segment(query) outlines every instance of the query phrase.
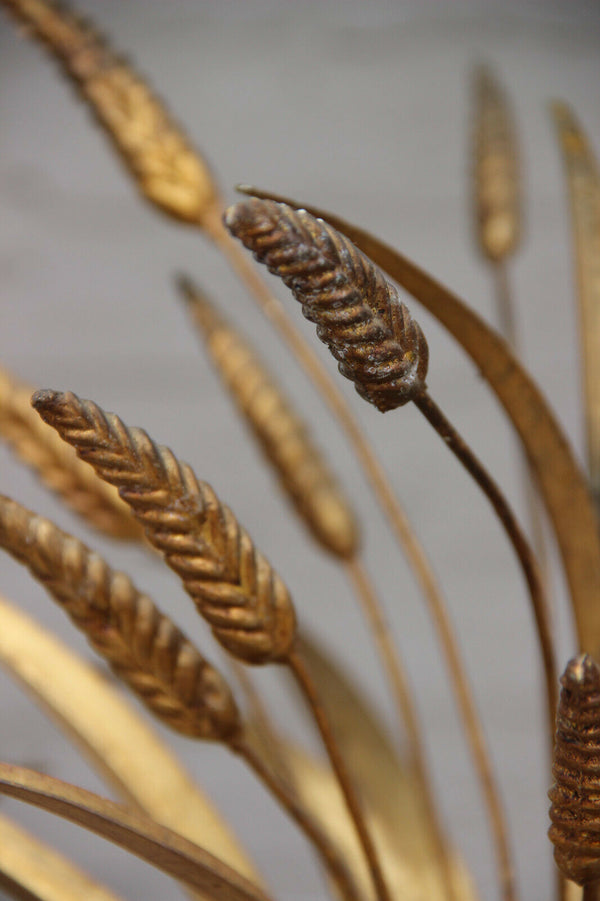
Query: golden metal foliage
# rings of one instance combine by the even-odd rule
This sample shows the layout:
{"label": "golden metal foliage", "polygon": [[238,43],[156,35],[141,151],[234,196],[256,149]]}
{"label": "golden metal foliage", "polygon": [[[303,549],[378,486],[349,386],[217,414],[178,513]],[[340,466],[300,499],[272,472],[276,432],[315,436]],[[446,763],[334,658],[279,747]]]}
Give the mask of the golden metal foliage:
{"label": "golden metal foliage", "polygon": [[316,324],[318,336],[328,347],[337,360],[340,373],[354,382],[357,392],[383,412],[405,404],[424,389],[428,363],[428,347],[423,333],[399,299],[397,291],[354,245],[324,221],[316,219],[304,210],[296,210],[273,201],[250,199],[229,208],[225,215],[225,226],[272,272],[280,277],[301,304],[305,317]]}
{"label": "golden metal foliage", "polygon": [[158,718],[180,733],[198,738],[227,741],[240,730],[239,714],[234,699],[224,679],[168,617],[160,612],[150,598],[138,591],[126,574],[111,569],[100,556],[44,518],[36,515],[10,499],[0,496],[0,545],[26,566],[61,606],[94,647],[109,663],[114,672],[126,682]]}
{"label": "golden metal foliage", "polygon": [[180,283],[195,322],[202,335],[214,366],[227,387],[239,410],[273,466],[284,491],[313,535],[323,547],[335,555],[345,558],[354,557],[359,547],[359,531],[355,516],[329,468],[323,455],[313,442],[308,427],[267,371],[263,362],[242,335],[233,328],[202,293],[188,279]]}
{"label": "golden metal foliage", "polygon": [[549,793],[552,804],[550,812],[552,823],[549,834],[554,846],[554,856],[561,871],[570,879],[580,885],[586,885],[600,880],[600,741],[600,669],[590,656],[585,654],[570,661],[561,679],[562,688],[557,716],[557,727],[553,769],[555,784]]}
{"label": "golden metal foliage", "polygon": [[263,663],[285,659],[293,643],[295,634],[295,615],[287,588],[228,508],[220,502],[208,484],[198,481],[190,467],[178,461],[169,449],[155,444],[142,429],[128,429],[116,415],[104,412],[91,401],[81,400],[73,394],[47,391],[36,391],[32,403],[45,421],[56,429],[63,439],[75,447],[80,457],[92,465],[101,477],[117,487],[143,527],[149,542],[163,554],[166,562],[180,577],[186,590],[210,625],[216,638],[230,653],[248,663]]}

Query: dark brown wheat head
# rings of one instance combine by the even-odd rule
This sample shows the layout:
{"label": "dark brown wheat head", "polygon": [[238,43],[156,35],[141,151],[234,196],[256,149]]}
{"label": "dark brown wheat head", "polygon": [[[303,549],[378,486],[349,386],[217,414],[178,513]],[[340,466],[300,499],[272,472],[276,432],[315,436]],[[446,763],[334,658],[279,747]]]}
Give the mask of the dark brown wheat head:
{"label": "dark brown wheat head", "polygon": [[569,663],[561,679],[562,687],[557,717],[557,727],[553,769],[555,784],[549,794],[552,804],[550,812],[552,823],[549,835],[555,847],[554,854],[558,866],[568,878],[580,885],[586,885],[600,879],[600,669],[589,655],[582,655]]}
{"label": "dark brown wheat head", "polygon": [[224,221],[228,229],[274,274],[280,277],[301,304],[304,316],[316,324],[318,337],[327,345],[338,362],[339,372],[354,382],[358,393],[382,411],[393,409],[408,402],[424,390],[428,363],[428,349],[424,335],[404,304],[400,302],[397,290],[370,261],[347,238],[323,221],[302,210],[296,210],[283,203],[253,198],[238,203],[227,210]]}
{"label": "dark brown wheat head", "polygon": [[167,564],[180,576],[186,590],[212,628],[214,635],[230,653],[247,663],[265,663],[286,658],[295,638],[295,614],[288,590],[229,509],[220,502],[209,485],[198,481],[189,465],[178,461],[169,448],[157,446],[142,429],[128,428],[115,414],[105,413],[94,403],[80,399],[71,393],[38,390],[31,401],[44,420],[55,428],[64,440],[75,447],[80,457],[90,463],[101,477],[117,487],[143,528],[149,541],[162,553]]}

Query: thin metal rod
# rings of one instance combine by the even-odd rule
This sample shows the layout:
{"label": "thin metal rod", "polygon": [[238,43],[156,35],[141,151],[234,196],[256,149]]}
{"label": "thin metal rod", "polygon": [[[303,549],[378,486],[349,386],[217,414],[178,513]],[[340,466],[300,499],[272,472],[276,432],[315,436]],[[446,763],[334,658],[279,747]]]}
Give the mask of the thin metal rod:
{"label": "thin metal rod", "polygon": [[426,391],[414,398],[414,402],[419,409],[483,491],[494,508],[517,555],[528,586],[538,637],[545,675],[548,725],[551,752],[554,745],[555,718],[558,702],[558,676],[554,643],[547,600],[537,564],[530,546],[517,520],[498,486],[472,451]]}
{"label": "thin metal rod", "polygon": [[305,664],[297,650],[293,650],[286,659],[292,673],[313,716],[346,803],[347,808],[356,830],[372,879],[378,901],[392,901],[392,897],[387,886],[376,849],[352,780],[322,704],[316,687]]}
{"label": "thin metal rod", "polygon": [[316,849],[328,872],[338,887],[345,901],[364,901],[343,858],[317,823],[298,800],[293,789],[269,768],[242,735],[228,746],[241,757],[294,821]]}

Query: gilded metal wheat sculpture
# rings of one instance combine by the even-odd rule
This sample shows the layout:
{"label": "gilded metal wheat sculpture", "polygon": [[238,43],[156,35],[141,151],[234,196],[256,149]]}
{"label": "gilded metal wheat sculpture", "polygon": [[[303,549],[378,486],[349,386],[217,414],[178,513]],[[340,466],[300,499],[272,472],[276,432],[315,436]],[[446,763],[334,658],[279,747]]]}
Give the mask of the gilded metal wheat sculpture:
{"label": "gilded metal wheat sculpture", "polygon": [[[289,669],[322,737],[332,768],[324,766],[281,733],[261,693],[243,673],[250,712],[237,703],[234,691],[198,648],[130,579],[73,536],[7,497],[0,496],[0,546],[27,566],[153,716],[187,738],[217,741],[243,759],[311,843],[336,894],[346,901],[386,901],[426,897],[436,901],[472,901],[472,888],[460,875],[437,809],[413,698],[372,580],[362,559],[363,528],[303,421],[241,334],[186,279],[181,286],[216,367],[298,514],[320,547],[345,570],[371,624],[409,740],[409,755],[398,755],[377,718],[315,639],[298,629],[296,607],[284,582],[214,491],[168,449],[72,393],[38,390],[29,409],[29,389],[0,372],[0,436],[89,524],[117,539],[135,540],[162,553],[235,666],[273,664],[274,676]],[[427,392],[429,350],[423,332],[404,305],[394,282],[422,301],[459,340],[503,404],[523,443],[560,547],[575,616],[579,651],[600,654],[600,538],[587,483],[542,396],[503,341],[443,286],[369,233],[334,216],[259,192],[226,211],[210,168],[151,89],[84,18],[50,0],[1,0],[4,7],[51,51],[107,134],[144,198],[173,221],[200,229],[226,258],[310,376],[353,448],[400,545],[405,549],[433,616],[483,791],[495,842],[499,881],[505,901],[518,898],[509,835],[477,713],[439,587],[379,462],[346,399],[254,268],[238,239],[291,290],[358,394],[383,413],[414,402],[478,483],[502,522],[527,580],[544,667],[548,720],[552,725],[558,704],[555,650],[542,580],[528,542],[497,485]],[[202,901],[270,901],[254,866],[159,740],[139,727],[137,714],[123,710],[113,691],[0,598],[0,662],[40,700],[126,800],[127,808],[41,774],[0,763],[0,793],[37,805],[114,841],[175,877]],[[550,834],[561,875],[583,886],[585,901],[597,901],[600,891],[596,784],[600,672],[592,656],[582,654],[566,666],[558,708]],[[489,72],[478,71],[474,202],[481,252],[493,268],[498,295],[507,300],[506,261],[518,245],[522,228],[514,134],[503,93]],[[72,891],[114,897],[0,818],[0,885],[19,898],[70,901]],[[583,298],[594,323],[594,281],[598,180],[593,158],[573,117],[562,107],[555,110],[571,186]],[[132,749],[154,762],[166,791],[161,798],[133,770]],[[595,393],[587,392],[591,486],[597,482]],[[112,714],[104,724],[93,719],[93,705]],[[420,859],[411,842],[413,830],[423,839]],[[32,878],[37,856],[44,858],[40,879]],[[407,811],[391,809],[401,796],[410,802]]]}

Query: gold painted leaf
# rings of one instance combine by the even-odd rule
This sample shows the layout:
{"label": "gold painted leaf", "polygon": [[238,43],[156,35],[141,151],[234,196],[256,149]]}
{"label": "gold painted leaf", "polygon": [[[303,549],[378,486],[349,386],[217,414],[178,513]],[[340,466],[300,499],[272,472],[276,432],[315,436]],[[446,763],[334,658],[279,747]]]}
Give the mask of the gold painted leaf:
{"label": "gold painted leaf", "polygon": [[[298,641],[302,656],[319,688],[320,697],[339,743],[344,750],[344,758],[350,772],[360,786],[368,818],[381,862],[392,896],[400,901],[444,901],[449,895],[445,872],[439,867],[435,841],[419,790],[418,780],[401,759],[383,726],[350,678],[314,638],[303,632]],[[255,730],[251,736],[273,768],[280,769],[282,759],[286,777],[290,779],[300,799],[308,808],[350,864],[355,878],[367,897],[373,899],[372,885],[339,789],[329,769],[284,738],[276,742],[261,737],[260,730]],[[449,864],[454,896],[462,901],[473,901],[477,897],[468,872],[462,862],[450,851]]]}
{"label": "gold painted leaf", "polygon": [[123,847],[160,870],[200,892],[211,901],[268,901],[267,896],[255,885],[213,855],[164,826],[121,805],[83,789],[42,774],[20,767],[0,762],[0,793],[33,805],[62,817]]}
{"label": "gold painted leaf", "polygon": [[25,901],[106,901],[119,901],[118,896],[97,882],[61,855],[31,835],[5,816],[0,816],[0,888],[8,892],[10,896]]}

